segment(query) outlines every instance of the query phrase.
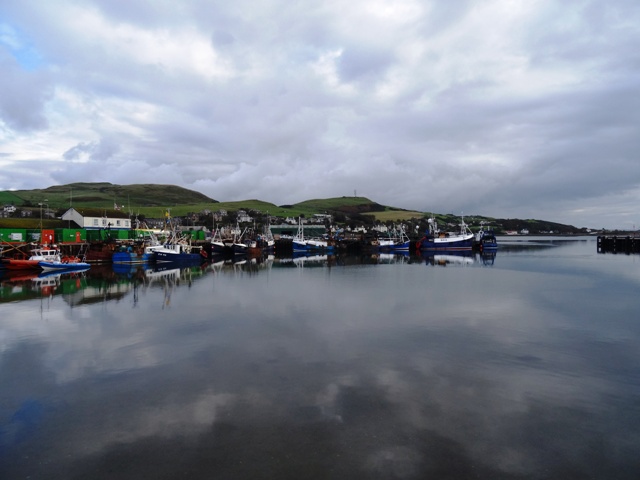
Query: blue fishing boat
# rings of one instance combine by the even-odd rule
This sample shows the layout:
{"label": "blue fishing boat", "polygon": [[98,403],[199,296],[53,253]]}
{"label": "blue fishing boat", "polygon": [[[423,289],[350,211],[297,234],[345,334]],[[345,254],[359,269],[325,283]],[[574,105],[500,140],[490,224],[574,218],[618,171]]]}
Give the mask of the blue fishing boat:
{"label": "blue fishing boat", "polygon": [[485,251],[496,250],[498,247],[497,239],[493,230],[480,230],[476,235],[476,243],[478,250],[482,252]]}
{"label": "blue fishing boat", "polygon": [[401,227],[390,231],[388,237],[379,238],[374,241],[373,245],[377,247],[379,251],[384,252],[409,251],[411,243],[410,238],[405,234],[404,228]]}
{"label": "blue fishing boat", "polygon": [[118,251],[114,252],[112,256],[112,264],[143,264],[152,261],[153,257],[153,250],[141,247],[127,246]]}
{"label": "blue fishing boat", "polygon": [[441,232],[438,226],[436,219],[432,217],[428,219],[429,228],[424,237],[417,242],[418,249],[422,251],[439,250],[446,250],[450,251],[461,250],[472,250],[474,245],[475,235],[469,229],[464,221],[464,217],[461,217],[460,229],[458,233],[452,232]]}
{"label": "blue fishing boat", "polygon": [[329,240],[324,238],[318,239],[309,239],[304,237],[304,226],[301,218],[299,218],[299,223],[298,230],[292,241],[293,252],[323,251],[329,252],[334,250],[334,245]]}
{"label": "blue fishing boat", "polygon": [[180,233],[175,223],[171,221],[169,211],[166,215],[167,236],[165,241],[146,247],[145,251],[152,256],[152,261],[158,263],[167,263],[189,265],[199,264],[207,260],[207,255],[201,246],[196,246],[191,244],[191,238]]}
{"label": "blue fishing boat", "polygon": [[201,247],[197,246],[193,246],[185,243],[174,243],[153,247],[149,247],[153,252],[155,262],[160,263],[177,263],[191,265],[204,262],[206,258]]}
{"label": "blue fishing boat", "polygon": [[220,227],[214,229],[212,237],[210,241],[211,247],[211,253],[214,255],[223,255],[231,251],[224,241],[222,237],[222,233]]}

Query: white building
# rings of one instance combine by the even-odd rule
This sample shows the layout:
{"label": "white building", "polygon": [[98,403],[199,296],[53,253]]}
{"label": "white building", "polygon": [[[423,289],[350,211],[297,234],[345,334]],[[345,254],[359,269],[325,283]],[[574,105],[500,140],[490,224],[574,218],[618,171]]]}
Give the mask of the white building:
{"label": "white building", "polygon": [[371,228],[371,229],[380,233],[388,233],[389,229],[386,225],[382,224],[377,224]]}
{"label": "white building", "polygon": [[237,221],[241,223],[248,223],[253,221],[253,218],[244,210],[238,210],[237,213]]}
{"label": "white building", "polygon": [[100,229],[127,230],[131,229],[131,222],[128,215],[120,211],[110,210],[95,208],[81,208],[78,210],[71,208],[60,217],[64,221],[71,221],[80,227],[89,230],[94,229]]}

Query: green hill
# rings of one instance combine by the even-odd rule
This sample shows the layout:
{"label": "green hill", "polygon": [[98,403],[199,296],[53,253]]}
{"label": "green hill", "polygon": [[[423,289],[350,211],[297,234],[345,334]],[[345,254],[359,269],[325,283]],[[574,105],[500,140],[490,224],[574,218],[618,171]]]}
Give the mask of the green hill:
{"label": "green hill", "polygon": [[208,210],[212,211],[222,209],[229,211],[245,210],[250,211],[260,211],[278,217],[312,216],[317,213],[341,214],[354,216],[360,214],[370,215],[381,221],[399,221],[422,216],[422,212],[413,212],[381,205],[363,197],[342,197],[308,200],[295,204],[278,206],[274,204],[255,199],[230,202],[220,202],[195,191],[172,185],[138,184],[130,185],[118,185],[104,183],[77,183],[49,187],[44,189],[9,191],[0,191],[0,205],[12,204],[17,207],[37,210],[41,206],[58,213],[72,206],[79,207],[112,209],[115,203],[122,208],[135,214],[153,218],[162,217],[168,208],[174,217]]}
{"label": "green hill", "polygon": [[53,210],[65,209],[72,205],[79,205],[84,207],[105,208],[113,208],[114,204],[133,210],[142,207],[170,207],[176,205],[189,205],[206,203],[210,204],[218,202],[198,192],[172,185],[141,184],[127,185],[116,185],[109,183],[74,183],[66,185],[54,186],[44,189],[9,191],[0,192],[0,204],[13,204],[19,207],[39,207],[39,203],[45,203]]}
{"label": "green hill", "polygon": [[[0,191],[0,205],[14,204],[17,208],[33,211],[31,219],[10,218],[2,219],[2,224],[6,227],[27,221],[40,223],[41,209],[47,209],[59,217],[71,205],[75,207],[112,209],[116,203],[123,211],[149,218],[162,218],[168,209],[173,217],[223,210],[230,212],[242,210],[250,212],[257,211],[277,217],[309,217],[315,214],[331,214],[337,223],[406,222],[415,223],[422,230],[428,214],[424,212],[406,210],[378,204],[365,197],[341,197],[322,199],[312,199],[289,205],[277,205],[255,199],[230,202],[220,202],[195,191],[172,185],[141,184],[127,185],[116,185],[109,183],[75,183],[41,189],[13,191]],[[466,215],[464,220],[476,230],[487,224],[499,232],[527,229],[532,233],[550,232],[572,234],[582,231],[572,226],[537,220],[502,219],[480,216]],[[460,219],[455,215],[435,214],[439,223],[454,230]],[[46,213],[43,217],[43,224],[55,224],[56,220],[47,218]]]}

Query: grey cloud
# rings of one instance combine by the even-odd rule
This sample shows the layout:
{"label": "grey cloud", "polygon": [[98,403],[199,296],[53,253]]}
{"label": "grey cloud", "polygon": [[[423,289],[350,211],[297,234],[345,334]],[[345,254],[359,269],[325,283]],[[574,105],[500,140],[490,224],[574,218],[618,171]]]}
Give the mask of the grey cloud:
{"label": "grey cloud", "polygon": [[453,2],[431,2],[427,4],[427,14],[422,18],[417,20],[419,21],[421,30],[427,35],[441,32],[451,28],[455,27],[457,23],[467,15],[470,9],[470,0],[458,0]]}
{"label": "grey cloud", "polygon": [[46,103],[52,96],[52,87],[48,74],[41,72],[30,72],[22,70],[10,54],[0,46],[0,70],[2,74],[0,78],[0,118],[11,128],[21,131],[29,131],[46,128],[48,123],[44,113],[44,107]]}
{"label": "grey cloud", "polygon": [[173,9],[167,9],[160,3],[147,1],[135,2],[130,2],[126,0],[92,0],[92,4],[97,8],[106,16],[119,22],[125,22],[137,25],[147,25],[157,27],[168,21],[175,21],[178,17]]}
{"label": "grey cloud", "polygon": [[393,55],[386,51],[376,48],[370,48],[358,46],[349,46],[343,52],[339,59],[338,68],[341,77],[343,81],[348,82],[372,79],[373,81],[381,79],[386,71],[393,62]]}
{"label": "grey cloud", "polygon": [[107,139],[103,139],[99,142],[93,142],[81,143],[71,148],[62,154],[65,160],[78,160],[87,157],[90,161],[102,162],[114,156],[118,152],[119,148],[112,140]]}
{"label": "grey cloud", "polygon": [[[68,24],[67,9],[44,6],[33,11],[22,3],[8,1],[6,9],[47,65],[40,73],[24,71],[7,56],[1,60],[10,66],[0,84],[14,94],[0,98],[0,115],[11,129],[39,129],[52,138],[65,131],[67,148],[58,159],[92,162],[105,158],[114,167],[101,170],[107,182],[122,177],[120,165],[172,166],[183,186],[208,188],[203,193],[221,200],[242,200],[248,188],[272,203],[293,203],[307,198],[351,194],[354,188],[378,202],[411,209],[443,210],[516,217],[533,212],[553,212],[552,222],[581,223],[572,211],[578,202],[595,206],[617,197],[622,210],[639,191],[635,127],[640,121],[638,102],[638,9],[633,2],[529,5],[518,17],[519,7],[484,3],[482,8],[470,2],[427,2],[397,23],[368,3],[339,8],[329,3],[311,6],[278,1],[221,3],[204,0],[175,5],[97,1],[87,4],[105,28],[113,25],[120,43],[113,45],[101,36],[77,38]],[[146,55],[159,31],[199,39],[201,50],[176,42],[172,56]],[[60,182],[83,171],[76,162],[72,173],[53,168]],[[8,164],[17,153],[3,149],[4,172],[15,171]],[[180,69],[170,62],[201,55]],[[127,41],[140,52],[130,56],[122,53]],[[147,181],[149,173],[129,177],[130,182]],[[516,22],[503,27],[502,11]],[[478,19],[484,7],[496,18]],[[72,125],[87,128],[76,138]]]}
{"label": "grey cloud", "polygon": [[225,47],[231,45],[235,42],[235,37],[230,33],[226,31],[222,30],[216,30],[213,34],[212,39],[214,46],[219,47]]}

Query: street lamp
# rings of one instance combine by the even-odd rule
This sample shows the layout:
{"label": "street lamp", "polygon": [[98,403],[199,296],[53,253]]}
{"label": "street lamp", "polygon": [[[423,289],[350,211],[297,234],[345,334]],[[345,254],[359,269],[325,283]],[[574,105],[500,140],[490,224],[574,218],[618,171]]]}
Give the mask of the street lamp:
{"label": "street lamp", "polygon": [[39,202],[38,204],[40,207],[40,231],[41,229],[40,236],[40,243],[42,243],[42,237],[43,221],[43,217],[42,206],[45,205],[47,206],[46,213],[48,217],[49,204],[48,206],[48,199],[44,199],[44,202]]}

